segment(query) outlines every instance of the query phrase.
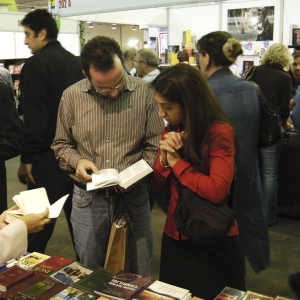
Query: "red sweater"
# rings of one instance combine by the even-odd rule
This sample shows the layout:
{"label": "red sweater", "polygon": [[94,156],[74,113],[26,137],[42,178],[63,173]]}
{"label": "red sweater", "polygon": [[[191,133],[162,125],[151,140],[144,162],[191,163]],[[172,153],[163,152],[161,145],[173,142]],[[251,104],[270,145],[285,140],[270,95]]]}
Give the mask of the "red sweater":
{"label": "red sweater", "polygon": [[[187,187],[194,192],[206,199],[214,203],[221,203],[229,193],[234,173],[234,156],[235,152],[234,145],[234,133],[232,128],[226,124],[216,123],[210,127],[210,134],[219,134],[214,141],[213,145],[205,145],[205,153],[208,164],[203,165],[201,172],[192,172],[192,167],[190,163],[182,159],[175,163],[173,167],[163,168],[160,163],[160,150],[155,164],[152,183],[153,189],[157,191],[161,191],[167,188],[170,183],[171,194],[164,231],[167,235],[176,240],[180,240],[179,232],[176,230],[176,226],[173,218],[173,214],[177,204],[178,196],[177,192],[176,181],[179,180],[182,185]],[[227,234],[228,236],[238,235],[238,226],[235,220]],[[162,140],[168,131],[165,129],[162,134]],[[225,146],[220,147],[220,143]]]}

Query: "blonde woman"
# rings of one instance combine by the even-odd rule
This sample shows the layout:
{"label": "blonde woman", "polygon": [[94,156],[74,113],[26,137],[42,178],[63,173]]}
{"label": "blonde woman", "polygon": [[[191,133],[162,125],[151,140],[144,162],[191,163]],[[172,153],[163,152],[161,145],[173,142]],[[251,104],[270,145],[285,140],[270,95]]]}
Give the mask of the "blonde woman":
{"label": "blonde woman", "polygon": [[[291,62],[291,56],[287,47],[279,43],[275,43],[268,48],[262,57],[261,65],[257,67],[252,77],[253,81],[258,84],[269,103],[279,115],[281,119],[280,122],[284,130],[290,129],[287,123],[287,120],[290,114],[289,104],[292,81],[290,75],[283,69],[288,68]],[[282,140],[273,146],[261,149],[260,151],[262,163],[262,174],[263,186],[265,194],[266,212],[267,222],[269,226],[275,225],[278,221],[277,216],[278,212],[277,195],[277,186],[278,168],[282,144]]]}

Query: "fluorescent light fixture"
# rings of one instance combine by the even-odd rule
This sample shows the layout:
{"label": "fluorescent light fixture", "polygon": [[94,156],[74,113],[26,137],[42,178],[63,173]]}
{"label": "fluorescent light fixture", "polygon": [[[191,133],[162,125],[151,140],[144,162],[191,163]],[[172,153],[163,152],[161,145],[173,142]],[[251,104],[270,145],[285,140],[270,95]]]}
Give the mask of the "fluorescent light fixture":
{"label": "fluorescent light fixture", "polygon": [[93,22],[89,21],[86,21],[87,24],[91,24]]}
{"label": "fluorescent light fixture", "polygon": [[140,28],[139,27],[138,25],[134,25],[132,29],[132,30],[136,30]]}

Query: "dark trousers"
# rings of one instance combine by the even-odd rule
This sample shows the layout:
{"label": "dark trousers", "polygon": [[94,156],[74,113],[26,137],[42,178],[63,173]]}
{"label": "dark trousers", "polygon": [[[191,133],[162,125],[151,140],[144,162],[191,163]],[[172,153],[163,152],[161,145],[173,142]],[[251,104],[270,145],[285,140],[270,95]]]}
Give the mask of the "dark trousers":
{"label": "dark trousers", "polygon": [[0,161],[0,214],[5,210],[7,210],[7,189],[6,172],[6,168],[5,163],[4,161]]}
{"label": "dark trousers", "polygon": [[220,248],[214,252],[210,252],[201,248],[196,244],[189,240],[178,241],[171,238],[164,233],[162,241],[160,267],[160,273],[159,280],[174,285],[188,289],[195,296],[208,300],[213,300],[221,291],[226,286],[241,290],[246,290],[245,283],[245,264],[244,255],[239,240],[239,236],[226,236]]}
{"label": "dark trousers", "polygon": [[[66,172],[60,169],[58,160],[56,160],[53,152],[49,150],[49,152],[35,155],[32,170],[32,174],[36,183],[28,185],[28,189],[33,189],[43,187],[46,189],[50,204],[52,204],[65,195],[70,194],[64,206],[64,210],[73,243],[74,242],[72,226],[70,221],[72,205],[73,181]],[[38,233],[29,234],[28,239],[28,252],[37,252],[44,253],[48,242],[52,235],[55,225],[55,219],[54,222],[44,227],[44,230]]]}

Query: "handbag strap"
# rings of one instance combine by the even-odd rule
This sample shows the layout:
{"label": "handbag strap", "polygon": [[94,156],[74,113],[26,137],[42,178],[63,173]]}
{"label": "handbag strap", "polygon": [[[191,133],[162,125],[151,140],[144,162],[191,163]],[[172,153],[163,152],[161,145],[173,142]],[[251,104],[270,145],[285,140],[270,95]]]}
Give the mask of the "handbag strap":
{"label": "handbag strap", "polygon": [[244,79],[249,80],[247,81],[252,81],[252,78],[257,67],[258,66],[252,66],[245,76]]}

